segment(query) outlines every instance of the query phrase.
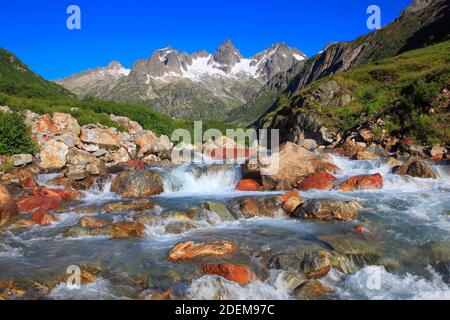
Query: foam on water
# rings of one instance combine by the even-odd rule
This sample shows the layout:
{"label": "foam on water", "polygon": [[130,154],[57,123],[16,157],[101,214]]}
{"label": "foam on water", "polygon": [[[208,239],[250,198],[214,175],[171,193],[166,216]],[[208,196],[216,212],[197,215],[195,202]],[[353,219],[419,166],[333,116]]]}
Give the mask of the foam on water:
{"label": "foam on water", "polygon": [[283,273],[279,272],[276,272],[267,280],[263,282],[259,280],[253,281],[246,285],[242,286],[218,276],[205,276],[196,280],[194,280],[187,290],[187,298],[193,300],[286,300],[290,298],[287,286],[283,279]]}
{"label": "foam on water", "polygon": [[368,266],[352,275],[346,276],[336,270],[331,271],[325,280],[325,283],[335,288],[338,296],[342,299],[355,299],[388,300],[426,300],[430,299],[437,300],[446,300],[450,299],[450,288],[434,270],[430,266],[427,270],[430,276],[430,280],[421,277],[409,274],[400,276],[387,272],[384,267],[378,266]]}
{"label": "foam on water", "polygon": [[57,300],[113,300],[124,299],[113,294],[111,284],[108,280],[102,279],[97,279],[95,282],[89,283],[85,285],[81,285],[80,288],[69,288],[66,283],[62,283],[53,289],[49,295],[49,298]]}
{"label": "foam on water", "polygon": [[165,175],[164,187],[165,193],[170,193],[193,194],[197,193],[202,194],[212,194],[233,191],[240,178],[240,171],[239,167],[226,168],[215,170],[198,170],[198,168],[186,165],[182,165],[164,173]]}

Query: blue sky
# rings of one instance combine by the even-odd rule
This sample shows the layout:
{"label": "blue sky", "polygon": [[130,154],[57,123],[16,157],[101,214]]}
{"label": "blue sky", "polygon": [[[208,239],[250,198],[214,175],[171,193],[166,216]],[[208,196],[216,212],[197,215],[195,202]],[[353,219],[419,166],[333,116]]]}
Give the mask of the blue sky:
{"label": "blue sky", "polygon": [[[135,60],[148,57],[156,49],[172,45],[179,50],[191,53],[204,48],[212,53],[225,39],[230,38],[245,56],[250,56],[268,47],[274,42],[284,42],[303,51],[310,57],[330,42],[351,40],[370,31],[366,28],[366,8],[372,4],[380,5],[383,25],[392,21],[413,0],[279,0],[275,1],[261,0],[196,1],[130,0],[123,1],[105,0],[16,0],[12,1],[0,1],[0,46],[14,53],[35,71],[47,79],[58,79],[89,68],[106,65],[113,60],[118,60],[128,68]],[[66,9],[71,3],[81,7],[81,30],[69,31],[66,26]]]}

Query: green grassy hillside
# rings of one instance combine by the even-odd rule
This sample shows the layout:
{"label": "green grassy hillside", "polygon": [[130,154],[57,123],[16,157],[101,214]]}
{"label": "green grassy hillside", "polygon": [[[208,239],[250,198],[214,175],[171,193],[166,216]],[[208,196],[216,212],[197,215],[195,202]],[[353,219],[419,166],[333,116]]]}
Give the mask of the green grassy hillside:
{"label": "green grassy hillside", "polygon": [[[149,107],[131,104],[110,102],[90,99],[79,100],[67,90],[53,82],[47,81],[32,71],[12,53],[0,48],[0,105],[6,105],[17,111],[27,109],[40,114],[59,112],[71,113],[78,120],[81,125],[99,122],[107,126],[121,127],[115,122],[111,121],[109,115],[114,114],[127,117],[138,122],[146,129],[151,130],[158,134],[165,134],[170,136],[175,129],[182,128],[193,131],[193,121],[177,120],[165,115],[152,111]],[[223,131],[230,126],[218,121],[204,121],[204,128],[216,128]]]}
{"label": "green grassy hillside", "polygon": [[383,129],[392,135],[399,133],[406,134],[421,142],[430,143],[450,143],[450,116],[448,110],[449,95],[446,90],[450,89],[450,40],[439,44],[416,50],[410,51],[395,57],[381,60],[373,63],[352,68],[348,71],[324,78],[298,91],[291,99],[280,104],[277,110],[267,115],[261,122],[271,122],[270,127],[285,130],[293,130],[293,124],[292,119],[301,114],[314,114],[314,119],[323,125],[336,132],[346,132],[365,120],[372,119],[382,119],[385,125],[374,129],[379,135]]}

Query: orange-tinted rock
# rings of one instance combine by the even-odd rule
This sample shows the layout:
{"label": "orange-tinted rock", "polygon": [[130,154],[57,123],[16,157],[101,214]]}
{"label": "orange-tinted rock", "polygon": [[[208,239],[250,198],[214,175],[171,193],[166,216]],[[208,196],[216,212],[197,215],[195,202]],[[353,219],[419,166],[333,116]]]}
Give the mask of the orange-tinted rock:
{"label": "orange-tinted rock", "polygon": [[46,226],[51,225],[55,220],[55,219],[51,214],[47,213],[35,212],[32,217],[32,221],[38,224]]}
{"label": "orange-tinted rock", "polygon": [[80,192],[73,190],[55,189],[51,189],[44,187],[33,191],[32,194],[34,196],[39,196],[53,198],[60,200],[58,201],[66,202],[75,200],[81,198],[82,196]]}
{"label": "orange-tinted rock", "polygon": [[19,209],[19,213],[23,213],[44,212],[58,209],[61,205],[61,201],[55,198],[40,196],[33,196],[24,198],[17,202],[17,206]]}
{"label": "orange-tinted rock", "polygon": [[247,266],[227,263],[221,264],[206,264],[201,267],[203,273],[207,275],[217,275],[222,277],[230,281],[235,282],[241,285],[245,285],[252,281],[254,278],[252,271]]}
{"label": "orange-tinted rock", "polygon": [[375,190],[383,188],[383,180],[382,175],[378,173],[373,175],[366,175],[356,176],[351,178],[339,186],[339,190],[348,192],[364,190]]}
{"label": "orange-tinted rock", "polygon": [[33,126],[33,132],[38,133],[55,133],[58,131],[53,121],[53,118],[48,114],[44,114],[36,120],[34,121]]}
{"label": "orange-tinted rock", "polygon": [[100,220],[94,217],[85,216],[80,219],[79,223],[81,227],[98,228],[102,227],[108,223],[105,221]]}
{"label": "orange-tinted rock", "polygon": [[277,202],[282,204],[282,207],[285,213],[289,215],[293,213],[300,205],[304,203],[304,201],[297,190],[295,189],[294,189],[289,192],[283,195],[277,197]]}
{"label": "orange-tinted rock", "polygon": [[242,179],[236,187],[237,190],[242,191],[257,191],[261,189],[261,185],[256,181],[252,179]]}
{"label": "orange-tinted rock", "polygon": [[277,197],[277,201],[280,203],[284,203],[285,202],[291,198],[294,197],[294,198],[298,198],[300,197],[300,193],[295,189],[292,190],[282,195]]}
{"label": "orange-tinted rock", "polygon": [[252,155],[251,154],[250,150],[245,148],[236,147],[234,148],[216,148],[211,151],[210,156],[212,159],[217,160],[235,159],[244,158],[248,158]]}
{"label": "orange-tinted rock", "polygon": [[312,189],[321,190],[331,190],[334,186],[334,182],[336,179],[334,176],[326,172],[318,172],[308,176],[299,184],[298,189],[303,191],[314,190]]}
{"label": "orange-tinted rock", "polygon": [[205,243],[185,242],[175,245],[168,255],[168,259],[174,262],[191,260],[193,259],[210,256],[222,256],[228,254],[234,253],[237,249],[236,245],[229,241],[225,240],[211,243]]}
{"label": "orange-tinted rock", "polygon": [[26,189],[33,189],[38,187],[38,185],[34,178],[29,177],[22,181],[22,187]]}
{"label": "orange-tinted rock", "polygon": [[375,160],[379,159],[379,156],[371,152],[367,151],[359,151],[354,154],[352,158],[354,159],[352,160]]}
{"label": "orange-tinted rock", "polygon": [[7,222],[18,214],[18,209],[9,192],[4,186],[0,184],[0,226]]}
{"label": "orange-tinted rock", "polygon": [[121,221],[114,224],[111,233],[111,237],[116,239],[133,238],[138,238],[143,236],[144,235],[145,227],[142,223]]}
{"label": "orange-tinted rock", "polygon": [[130,161],[122,162],[118,163],[117,166],[124,166],[133,169],[143,169],[145,168],[145,164],[143,161],[137,160],[128,160]]}

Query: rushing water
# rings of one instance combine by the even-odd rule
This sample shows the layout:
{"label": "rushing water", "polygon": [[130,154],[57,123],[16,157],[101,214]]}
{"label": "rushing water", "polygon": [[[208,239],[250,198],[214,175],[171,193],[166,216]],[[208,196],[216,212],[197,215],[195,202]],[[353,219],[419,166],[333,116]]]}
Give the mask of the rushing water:
{"label": "rushing water", "polygon": [[[197,228],[178,235],[168,233],[164,227],[172,220],[161,220],[146,226],[146,236],[141,239],[114,240],[105,236],[64,237],[63,232],[76,224],[82,215],[70,211],[59,215],[60,221],[48,227],[36,226],[26,229],[7,229],[0,233],[0,279],[29,280],[55,279],[64,276],[68,265],[93,265],[102,269],[102,277],[78,289],[70,289],[63,283],[56,286],[47,296],[54,299],[132,299],[141,294],[130,282],[143,275],[148,275],[148,290],[160,292],[170,289],[181,299],[294,299],[280,270],[267,270],[261,266],[261,255],[266,251],[281,252],[306,245],[324,246],[318,239],[348,235],[356,225],[363,225],[372,239],[369,250],[378,250],[384,254],[378,265],[362,266],[352,274],[346,275],[334,269],[322,281],[336,291],[329,298],[339,299],[450,299],[449,275],[450,247],[450,181],[447,167],[432,167],[441,176],[436,180],[427,180],[390,174],[390,168],[381,161],[354,161],[335,157],[335,161],[342,170],[338,180],[361,174],[382,173],[385,183],[383,190],[348,193],[337,191],[314,191],[301,193],[304,198],[334,198],[348,200],[355,199],[363,203],[364,208],[357,221],[344,223],[324,223],[287,219],[258,218],[224,223],[217,215],[205,211],[205,218]],[[208,199],[225,203],[241,196],[274,196],[275,192],[237,192],[234,187],[241,177],[239,166],[218,167],[213,164],[153,169],[163,172],[165,179],[165,193],[151,199],[159,205],[152,214],[160,215],[166,212],[199,207]],[[248,264],[258,276],[258,280],[242,286],[214,276],[202,276],[196,262],[174,264],[167,261],[167,254],[176,243],[183,241],[215,241],[224,239],[238,243],[240,250],[229,261]],[[101,204],[121,200],[106,185],[104,189],[92,189],[80,205]],[[116,221],[133,219],[134,213],[121,214],[96,214],[100,218]],[[39,182],[43,185],[50,177],[41,175]]]}

